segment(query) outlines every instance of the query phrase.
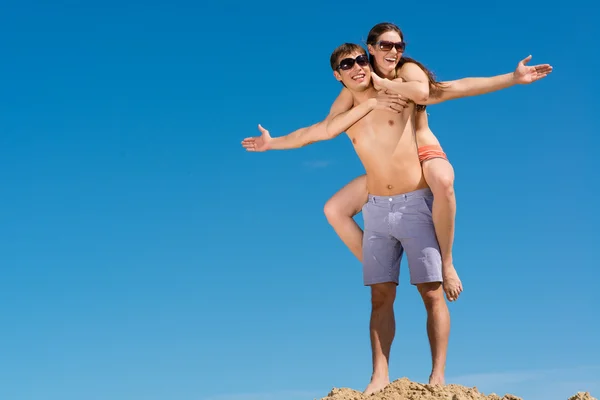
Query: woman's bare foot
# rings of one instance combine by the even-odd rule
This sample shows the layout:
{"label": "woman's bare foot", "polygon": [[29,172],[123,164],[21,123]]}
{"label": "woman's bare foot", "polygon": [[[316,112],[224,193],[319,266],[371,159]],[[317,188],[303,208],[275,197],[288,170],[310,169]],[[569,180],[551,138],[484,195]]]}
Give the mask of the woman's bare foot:
{"label": "woman's bare foot", "polygon": [[451,264],[447,266],[443,266],[443,288],[445,292],[447,298],[450,302],[457,300],[460,294],[463,290],[462,283],[453,265]]}
{"label": "woman's bare foot", "polygon": [[367,396],[380,391],[384,389],[390,382],[389,383],[389,378],[378,379],[373,377],[371,381],[363,393],[363,394]]}

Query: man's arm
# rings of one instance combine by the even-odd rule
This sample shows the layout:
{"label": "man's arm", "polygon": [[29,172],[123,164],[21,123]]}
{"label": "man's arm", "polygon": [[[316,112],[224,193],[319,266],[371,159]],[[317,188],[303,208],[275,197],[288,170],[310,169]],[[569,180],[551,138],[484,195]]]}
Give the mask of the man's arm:
{"label": "man's arm", "polygon": [[333,138],[337,136],[348,129],[375,108],[377,104],[377,100],[375,98],[371,98],[366,101],[344,112],[339,114],[328,121],[326,128],[326,134],[329,138]]}
{"label": "man's arm", "polygon": [[282,150],[298,148],[317,142],[330,139],[334,137],[329,135],[327,131],[327,125],[330,120],[339,114],[351,108],[353,103],[352,95],[348,90],[344,88],[331,106],[329,114],[324,120],[305,128],[301,128],[287,135],[274,138],[270,140],[270,150]]}
{"label": "man's arm", "polygon": [[531,60],[531,56],[529,56],[519,62],[514,72],[490,77],[470,77],[441,83],[438,87],[433,89],[428,99],[420,104],[427,105],[440,103],[449,100],[480,95],[489,93],[507,88],[519,84],[528,84],[544,78],[552,72],[552,67],[548,64],[542,64],[534,66],[525,66]]}
{"label": "man's arm", "polygon": [[[260,125],[258,127],[261,132],[261,136],[255,137],[249,137],[242,140],[241,144],[247,151],[256,152],[261,152],[269,150],[283,150],[299,148],[316,142],[331,139],[339,135],[368,112],[364,109],[370,107],[364,106],[359,108],[358,113],[363,115],[356,117],[357,111],[352,109],[353,101],[352,95],[348,89],[344,88],[333,104],[327,117],[322,121],[311,126],[299,129],[287,135],[274,138],[271,137],[269,131],[265,129]],[[373,105],[373,108],[383,109],[395,112],[401,112],[406,105],[406,100],[398,98],[398,96],[380,92],[377,97],[369,101],[367,105]],[[340,119],[336,119],[336,117],[343,113],[346,118]],[[331,126],[329,123],[335,118],[335,121]],[[348,111],[352,112],[348,118]]]}
{"label": "man's arm", "polygon": [[372,75],[374,86],[400,95],[405,98],[407,98],[418,104],[422,104],[428,100],[430,88],[429,80],[425,72],[417,65],[413,63],[405,63],[400,70],[400,79],[391,80],[382,78],[378,76],[373,72]]}
{"label": "man's arm", "polygon": [[318,141],[326,140],[330,138],[327,133],[327,124],[328,120],[340,113],[352,107],[353,101],[351,93],[345,87],[338,96],[330,109],[329,115],[322,121],[307,127],[301,128],[287,135],[274,138],[271,137],[269,131],[263,128],[260,124],[258,125],[261,135],[256,137],[248,137],[242,140],[241,144],[248,152],[263,152],[269,150],[283,150],[299,148]]}

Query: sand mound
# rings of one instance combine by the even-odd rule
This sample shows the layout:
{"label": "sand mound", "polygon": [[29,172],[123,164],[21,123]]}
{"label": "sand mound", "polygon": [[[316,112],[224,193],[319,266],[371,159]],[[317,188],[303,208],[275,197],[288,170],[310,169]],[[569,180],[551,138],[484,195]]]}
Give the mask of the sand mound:
{"label": "sand mound", "polygon": [[587,392],[578,392],[577,394],[569,398],[569,400],[598,400],[593,397]]}
{"label": "sand mound", "polygon": [[[365,396],[360,392],[355,390],[344,388],[341,389],[335,388],[325,397],[320,400],[524,400],[519,397],[510,394],[506,394],[502,397],[493,393],[488,395],[479,392],[477,388],[470,388],[459,385],[451,384],[443,387],[431,386],[413,382],[406,378],[402,378],[393,382],[380,392],[369,396]],[[579,392],[568,400],[597,400],[586,392]]]}

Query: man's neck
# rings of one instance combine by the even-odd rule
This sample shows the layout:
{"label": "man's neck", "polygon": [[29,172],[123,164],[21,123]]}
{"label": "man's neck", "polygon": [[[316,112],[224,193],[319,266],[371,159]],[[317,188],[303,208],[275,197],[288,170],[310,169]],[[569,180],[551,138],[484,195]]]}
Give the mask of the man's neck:
{"label": "man's neck", "polygon": [[368,100],[369,99],[377,96],[377,92],[372,86],[367,89],[361,92],[359,92],[351,91],[354,101],[354,105],[357,105],[362,103]]}

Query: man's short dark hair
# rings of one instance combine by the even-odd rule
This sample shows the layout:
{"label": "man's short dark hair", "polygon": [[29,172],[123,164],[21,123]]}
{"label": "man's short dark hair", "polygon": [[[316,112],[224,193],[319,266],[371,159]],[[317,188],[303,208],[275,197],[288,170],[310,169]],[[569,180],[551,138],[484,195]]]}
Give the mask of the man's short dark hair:
{"label": "man's short dark hair", "polygon": [[342,57],[349,55],[353,53],[360,53],[366,55],[366,51],[362,46],[352,43],[344,43],[336,48],[331,55],[330,62],[331,68],[335,71],[338,66],[338,63]]}

